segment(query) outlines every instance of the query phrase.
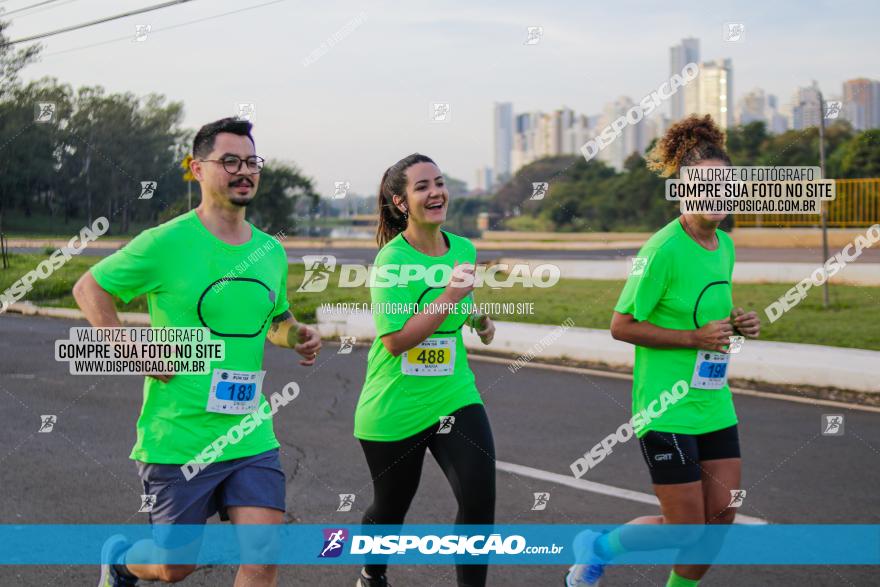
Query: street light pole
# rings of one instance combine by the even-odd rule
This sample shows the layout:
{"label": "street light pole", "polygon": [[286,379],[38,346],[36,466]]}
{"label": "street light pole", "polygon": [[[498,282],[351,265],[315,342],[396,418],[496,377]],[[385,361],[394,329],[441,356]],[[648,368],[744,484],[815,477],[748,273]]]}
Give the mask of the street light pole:
{"label": "street light pole", "polygon": [[[819,133],[819,145],[820,167],[822,179],[826,179],[825,151],[824,139],[825,129],[825,103],[821,91],[817,90],[819,101],[820,110]],[[827,210],[825,201],[820,201],[821,210],[822,246],[823,250],[822,265],[829,257],[829,251],[827,227]],[[830,278],[825,280],[823,287],[823,305],[825,309],[829,308],[830,303],[829,282]]]}

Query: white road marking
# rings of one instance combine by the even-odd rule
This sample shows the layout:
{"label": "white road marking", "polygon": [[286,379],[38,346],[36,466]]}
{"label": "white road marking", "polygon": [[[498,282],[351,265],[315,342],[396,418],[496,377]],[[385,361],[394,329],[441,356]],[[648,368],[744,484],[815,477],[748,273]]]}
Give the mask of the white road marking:
{"label": "white road marking", "polygon": [[[576,478],[512,463],[496,461],[496,468],[502,471],[562,485],[582,490],[609,496],[652,505],[659,507],[659,502],[656,496],[649,494]],[[769,524],[767,520],[737,513],[735,523],[753,525]]]}

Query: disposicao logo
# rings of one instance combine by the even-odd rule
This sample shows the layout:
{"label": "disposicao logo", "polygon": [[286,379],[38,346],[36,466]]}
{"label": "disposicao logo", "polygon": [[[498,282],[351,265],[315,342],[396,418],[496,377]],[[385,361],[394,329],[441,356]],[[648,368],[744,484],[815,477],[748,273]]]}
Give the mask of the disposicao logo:
{"label": "disposicao logo", "polygon": [[344,529],[323,529],[324,539],[323,548],[317,558],[331,558],[338,557],[343,553],[345,541],[348,537],[348,531]]}

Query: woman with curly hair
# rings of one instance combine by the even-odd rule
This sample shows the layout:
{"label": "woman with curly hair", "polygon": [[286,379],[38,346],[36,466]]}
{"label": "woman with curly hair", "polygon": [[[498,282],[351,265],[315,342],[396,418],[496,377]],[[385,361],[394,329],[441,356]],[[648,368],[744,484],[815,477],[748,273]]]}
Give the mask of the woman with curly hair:
{"label": "woman with curly hair", "polygon": [[[727,380],[731,335],[758,337],[761,323],[756,312],[732,307],[732,275],[735,257],[733,239],[717,227],[727,214],[682,214],[657,232],[642,246],[614,310],[611,326],[612,337],[635,345],[632,405],[634,426],[660,505],[660,515],[639,517],[607,533],[581,532],[574,542],[579,561],[566,576],[566,586],[596,585],[607,563],[624,552],[679,547],[679,560],[687,561],[688,552],[713,553],[721,544],[721,532],[704,533],[706,524],[732,524],[736,510],[730,506],[732,492],[740,488],[741,463],[736,414]],[[709,116],[691,116],[672,126],[648,156],[648,167],[665,177],[677,175],[684,166],[718,167],[732,164],[724,147],[724,135]],[[675,564],[666,587],[697,587],[710,565]],[[676,532],[645,531],[645,525],[676,524]]]}

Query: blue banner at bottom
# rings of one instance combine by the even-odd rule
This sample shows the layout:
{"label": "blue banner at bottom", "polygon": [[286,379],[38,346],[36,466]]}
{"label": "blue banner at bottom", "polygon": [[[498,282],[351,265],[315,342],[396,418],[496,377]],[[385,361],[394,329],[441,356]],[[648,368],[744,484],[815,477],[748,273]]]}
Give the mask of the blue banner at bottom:
{"label": "blue banner at bottom", "polygon": [[694,526],[656,525],[596,526],[527,524],[484,526],[424,525],[385,526],[320,525],[236,526],[225,524],[210,524],[201,526],[170,525],[0,525],[0,565],[100,564],[112,554],[125,550],[126,564],[272,564],[291,565],[389,563],[395,564],[493,564],[566,565],[589,562],[595,537],[600,533],[615,530],[626,551],[610,564],[646,565],[673,564],[786,565],[880,565],[880,525],[722,525]]}

